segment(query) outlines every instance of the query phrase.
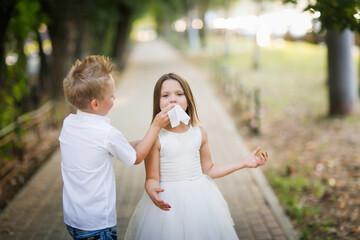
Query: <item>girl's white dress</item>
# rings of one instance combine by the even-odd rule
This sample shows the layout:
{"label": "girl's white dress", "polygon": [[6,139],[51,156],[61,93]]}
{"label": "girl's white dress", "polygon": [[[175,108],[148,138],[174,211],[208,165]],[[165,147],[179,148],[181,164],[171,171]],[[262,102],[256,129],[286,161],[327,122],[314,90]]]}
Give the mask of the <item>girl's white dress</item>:
{"label": "girl's white dress", "polygon": [[125,234],[125,240],[206,240],[227,240],[238,239],[233,226],[234,224],[225,201],[222,195],[213,181],[209,176],[203,174],[200,161],[200,148],[202,140],[201,130],[198,126],[194,127],[190,125],[189,130],[183,133],[175,133],[162,129],[159,134],[159,138],[161,146],[160,157],[160,187],[164,189],[164,192],[160,193],[160,197],[164,202],[169,203],[171,207],[170,211],[163,211],[156,206],[145,191],[132,216]]}

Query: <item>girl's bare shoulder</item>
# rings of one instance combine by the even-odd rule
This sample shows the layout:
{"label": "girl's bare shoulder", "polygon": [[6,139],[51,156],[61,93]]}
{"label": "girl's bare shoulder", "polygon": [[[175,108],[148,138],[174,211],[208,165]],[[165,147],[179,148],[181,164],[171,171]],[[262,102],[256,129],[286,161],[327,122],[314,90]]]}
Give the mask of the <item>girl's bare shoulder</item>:
{"label": "girl's bare shoulder", "polygon": [[207,131],[204,125],[200,124],[202,125],[197,125],[199,128],[201,132],[202,140],[202,145],[206,142],[207,142],[208,137],[207,135]]}

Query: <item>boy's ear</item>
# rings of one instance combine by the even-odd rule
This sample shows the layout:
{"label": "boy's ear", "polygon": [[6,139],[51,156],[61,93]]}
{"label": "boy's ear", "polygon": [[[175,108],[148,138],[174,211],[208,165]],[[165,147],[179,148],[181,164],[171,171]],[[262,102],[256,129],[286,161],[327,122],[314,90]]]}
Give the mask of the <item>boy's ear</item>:
{"label": "boy's ear", "polygon": [[90,106],[92,110],[97,110],[97,109],[99,105],[99,103],[97,99],[93,99],[90,103]]}

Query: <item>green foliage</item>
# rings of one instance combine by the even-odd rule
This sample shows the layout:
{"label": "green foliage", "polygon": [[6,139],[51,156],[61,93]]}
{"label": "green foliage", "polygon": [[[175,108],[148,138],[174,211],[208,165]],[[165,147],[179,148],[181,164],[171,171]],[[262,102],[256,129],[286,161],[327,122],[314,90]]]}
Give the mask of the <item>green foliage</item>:
{"label": "green foliage", "polygon": [[9,24],[9,32],[15,36],[17,38],[22,39],[26,39],[30,31],[36,29],[39,24],[39,19],[36,17],[40,9],[40,5],[38,2],[29,0],[22,0],[20,1],[19,1],[15,8],[13,15]]}
{"label": "green foliage", "polygon": [[267,173],[267,178],[275,191],[278,193],[279,199],[282,204],[285,208],[287,213],[291,218],[296,219],[297,224],[302,230],[301,239],[307,240],[310,239],[310,234],[311,230],[315,230],[321,228],[329,228],[332,222],[328,222],[324,225],[322,225],[316,221],[316,217],[320,212],[321,206],[315,208],[306,205],[304,197],[305,196],[312,192],[317,196],[321,196],[325,190],[325,186],[319,181],[309,178],[301,169],[297,173],[290,176],[284,174],[282,170],[271,169]]}
{"label": "green foliage", "polygon": [[15,53],[18,57],[16,64],[6,67],[6,78],[2,84],[2,90],[0,94],[0,99],[4,104],[0,104],[0,112],[2,113],[0,116],[0,128],[4,127],[12,122],[22,113],[23,107],[21,103],[25,97],[29,92],[29,88],[27,82],[26,66],[27,62],[23,47],[26,39],[31,31],[37,31],[37,28],[41,22],[45,20],[40,13],[39,15],[40,5],[37,1],[25,0],[19,0],[16,5],[9,23],[6,35],[6,52],[11,53]]}
{"label": "green foliage", "polygon": [[82,16],[90,27],[87,28],[89,35],[94,37],[88,38],[90,41],[90,52],[97,54],[103,54],[110,55],[112,50],[113,42],[112,42],[114,31],[115,33],[116,22],[121,16],[115,6],[119,1],[105,1],[97,0],[88,3],[88,8],[81,11],[83,16]]}
{"label": "green foliage", "polygon": [[322,22],[323,29],[334,30],[341,32],[346,28],[349,28],[354,31],[360,32],[360,21],[354,16],[360,8],[360,0],[344,0],[340,1],[336,0],[317,0],[315,4],[310,4],[305,10],[315,11],[319,11],[322,15],[318,18]]}
{"label": "green foliage", "polygon": [[[236,3],[239,1],[235,0],[209,0],[209,6],[214,9],[224,9],[226,6],[230,8],[231,7]],[[253,0],[256,1],[268,1],[266,0]],[[203,0],[200,0],[200,5],[202,1],[203,3]]]}
{"label": "green foliage", "polygon": [[168,1],[166,0],[156,0],[152,1],[147,2],[147,8],[149,12],[153,15],[156,22],[157,28],[158,31],[161,32],[161,26],[165,23],[169,23],[183,16],[186,16],[186,3],[185,1],[173,0]]}
{"label": "green foliage", "polygon": [[[360,6],[360,0],[319,0],[315,1],[309,1],[308,6],[303,10],[312,12],[317,11],[321,13],[319,20],[322,25],[322,30],[336,30],[340,32],[347,28],[348,28],[354,31],[360,32],[360,22],[359,17],[354,17],[359,14]],[[283,0],[283,3],[297,3],[297,0]]]}
{"label": "green foliage", "polygon": [[296,4],[297,2],[297,0],[282,0],[283,2],[283,3],[287,4],[291,3],[292,4]]}
{"label": "green foliage", "polygon": [[[144,0],[139,0],[135,1],[129,0],[109,0],[105,1],[101,0],[87,1],[82,0],[77,4],[73,4],[73,2],[68,0],[72,8],[66,10],[71,12],[68,20],[77,22],[82,20],[85,30],[89,44],[89,48],[85,50],[91,54],[97,54],[112,55],[118,24],[118,23],[123,21],[126,16],[123,16],[124,9],[132,15],[131,21],[144,13],[147,9],[148,1]],[[128,26],[122,26],[125,28]]]}

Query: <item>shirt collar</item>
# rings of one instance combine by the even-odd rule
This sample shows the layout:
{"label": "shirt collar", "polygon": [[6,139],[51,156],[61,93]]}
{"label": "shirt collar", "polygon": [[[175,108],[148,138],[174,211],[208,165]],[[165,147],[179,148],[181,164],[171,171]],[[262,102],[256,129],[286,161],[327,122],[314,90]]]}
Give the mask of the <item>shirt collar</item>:
{"label": "shirt collar", "polygon": [[84,117],[94,119],[105,121],[109,123],[111,122],[110,119],[110,118],[96,114],[85,112],[82,111],[78,109],[77,111],[77,115],[81,117]]}

